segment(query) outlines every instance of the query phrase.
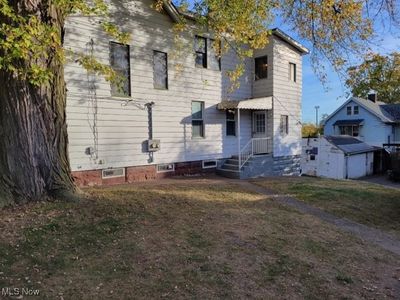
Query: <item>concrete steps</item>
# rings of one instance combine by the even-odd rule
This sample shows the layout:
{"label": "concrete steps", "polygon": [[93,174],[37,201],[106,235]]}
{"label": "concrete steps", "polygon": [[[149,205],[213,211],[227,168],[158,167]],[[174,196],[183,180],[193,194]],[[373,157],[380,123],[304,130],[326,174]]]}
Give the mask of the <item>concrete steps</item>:
{"label": "concrete steps", "polygon": [[241,169],[239,173],[239,162],[238,157],[239,156],[235,155],[230,158],[226,159],[224,163],[217,169],[217,174],[228,178],[239,179],[243,179],[259,177],[266,176],[271,176],[273,171],[273,160],[272,155],[254,156],[249,159]]}

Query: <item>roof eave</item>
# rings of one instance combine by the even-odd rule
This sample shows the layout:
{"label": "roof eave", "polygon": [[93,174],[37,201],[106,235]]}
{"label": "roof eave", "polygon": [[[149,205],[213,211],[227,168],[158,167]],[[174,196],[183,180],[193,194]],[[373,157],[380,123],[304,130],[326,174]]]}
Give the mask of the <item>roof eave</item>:
{"label": "roof eave", "polygon": [[272,34],[280,38],[298,50],[301,54],[306,55],[304,54],[309,54],[310,50],[303,45],[295,40],[278,28],[274,28],[273,30],[272,28]]}

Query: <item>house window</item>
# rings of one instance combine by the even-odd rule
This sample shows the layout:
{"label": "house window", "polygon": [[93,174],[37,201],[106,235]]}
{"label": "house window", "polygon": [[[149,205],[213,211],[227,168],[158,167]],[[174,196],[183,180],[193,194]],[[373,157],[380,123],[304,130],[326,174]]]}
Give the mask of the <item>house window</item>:
{"label": "house window", "polygon": [[296,64],[292,63],[289,63],[289,80],[295,82],[296,82],[297,78],[297,76],[296,72],[297,72],[296,68]]}
{"label": "house window", "polygon": [[196,67],[205,68],[207,68],[207,39],[199,36],[195,36],[195,63]]}
{"label": "house window", "polygon": [[354,106],[353,109],[353,113],[354,115],[358,115],[359,113],[359,106]]}
{"label": "house window", "polygon": [[[210,64],[210,69],[218,71],[221,71],[221,43],[217,44],[216,44],[215,40],[210,39],[210,59],[209,66]],[[217,46],[217,49],[215,49],[215,46]]]}
{"label": "house window", "polygon": [[235,117],[235,113],[232,111],[227,110],[226,113],[226,135],[229,136],[235,136],[236,134],[236,126]]}
{"label": "house window", "polygon": [[197,138],[204,137],[204,118],[203,120],[204,114],[204,102],[197,101],[193,101],[192,104],[192,138]]}
{"label": "house window", "polygon": [[281,115],[280,122],[280,131],[282,135],[287,135],[289,132],[289,116],[285,115]]}
{"label": "house window", "polygon": [[339,126],[340,134],[343,135],[347,135],[355,137],[358,137],[359,135],[359,126],[355,125],[350,125],[346,126]]}
{"label": "house window", "polygon": [[159,89],[168,89],[168,64],[167,53],[162,52],[158,51],[153,51],[153,82],[154,88]]}
{"label": "house window", "polygon": [[351,106],[347,106],[347,115],[351,115],[352,113],[352,107]]}
{"label": "house window", "polygon": [[127,97],[131,96],[131,91],[130,68],[130,52],[129,45],[122,44],[114,42],[110,42],[110,64],[111,68],[115,71],[118,76],[116,82],[111,83],[111,95],[119,97]]}
{"label": "house window", "polygon": [[268,57],[266,56],[261,57],[255,58],[255,80],[258,80],[269,77],[268,76]]}

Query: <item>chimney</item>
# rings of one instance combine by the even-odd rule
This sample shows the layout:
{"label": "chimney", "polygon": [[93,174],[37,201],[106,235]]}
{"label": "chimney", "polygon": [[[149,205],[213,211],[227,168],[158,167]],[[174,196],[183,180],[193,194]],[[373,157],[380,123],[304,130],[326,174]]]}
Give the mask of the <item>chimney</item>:
{"label": "chimney", "polygon": [[369,100],[375,103],[376,101],[377,103],[377,93],[374,91],[372,91],[368,93],[368,100]]}

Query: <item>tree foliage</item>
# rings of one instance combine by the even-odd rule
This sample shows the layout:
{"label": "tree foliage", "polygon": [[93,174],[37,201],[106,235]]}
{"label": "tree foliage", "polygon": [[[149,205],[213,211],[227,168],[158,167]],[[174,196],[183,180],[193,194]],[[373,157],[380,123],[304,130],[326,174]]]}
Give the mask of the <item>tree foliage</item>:
{"label": "tree foliage", "polygon": [[304,138],[313,137],[317,137],[318,135],[323,133],[322,127],[317,127],[315,124],[311,123],[304,123],[302,126],[302,137]]}
{"label": "tree foliage", "polygon": [[[187,10],[188,7],[192,8],[196,20],[215,33],[216,41],[225,40],[229,46],[236,45],[244,45],[245,47],[234,47],[241,57],[252,57],[252,50],[262,48],[268,43],[268,36],[272,33],[268,29],[277,17],[284,21],[286,26],[291,27],[292,31],[311,45],[311,60],[314,70],[322,81],[326,82],[326,74],[323,62],[328,61],[338,73],[344,76],[346,70],[354,59],[363,57],[368,51],[374,39],[374,22],[385,20],[390,20],[395,27],[399,25],[399,13],[396,0],[371,0],[367,1],[349,0],[234,0],[227,1],[213,0],[181,0],[175,1],[182,10]],[[239,66],[237,73],[233,73],[231,77],[239,77],[243,71]],[[160,5],[167,0],[157,0]],[[185,22],[183,17],[181,22]]]}
{"label": "tree foliage", "polygon": [[357,97],[366,98],[369,92],[373,90],[378,93],[379,101],[390,103],[400,103],[400,52],[394,52],[386,56],[374,53],[370,53],[360,65],[354,66],[348,69],[348,77],[346,84],[350,89],[352,94]]}

